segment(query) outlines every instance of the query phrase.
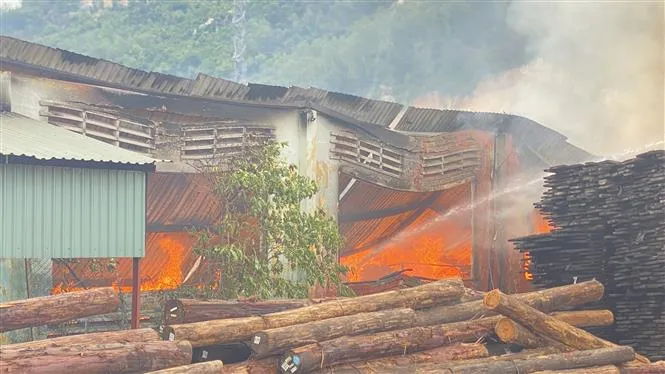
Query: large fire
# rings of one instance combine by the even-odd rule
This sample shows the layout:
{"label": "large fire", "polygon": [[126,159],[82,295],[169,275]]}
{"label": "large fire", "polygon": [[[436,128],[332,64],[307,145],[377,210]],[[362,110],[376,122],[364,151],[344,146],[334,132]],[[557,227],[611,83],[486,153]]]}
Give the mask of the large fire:
{"label": "large fire", "polygon": [[183,274],[182,263],[185,252],[185,247],[181,242],[174,240],[173,236],[168,236],[159,239],[159,247],[162,251],[164,257],[166,261],[160,272],[158,273],[156,278],[148,280],[142,280],[140,287],[141,291],[163,290],[170,289],[175,289],[181,285],[183,280]]}
{"label": "large fire", "polygon": [[[172,233],[155,233],[149,234],[145,257],[140,261],[140,291],[172,290],[182,285],[185,276],[196,263],[196,257],[192,250],[195,239],[191,234],[184,232],[176,232]],[[111,262],[106,259],[99,259],[95,261],[87,259],[81,259],[74,263],[69,264],[69,268],[62,264],[54,264],[53,275],[55,287],[51,290],[53,294],[81,290],[89,287],[112,286],[123,292],[132,292],[132,258],[120,258],[111,267]]]}
{"label": "large fire", "polygon": [[[346,279],[353,282],[377,279],[394,272],[406,269],[410,269],[406,274],[427,278],[438,279],[449,277],[461,277],[468,280],[470,276],[471,253],[470,216],[468,211],[462,211],[458,214],[444,217],[430,210],[423,214],[403,231],[390,240],[373,247],[345,255],[341,258],[341,262],[352,270]],[[457,192],[470,189],[468,184],[456,188]]]}

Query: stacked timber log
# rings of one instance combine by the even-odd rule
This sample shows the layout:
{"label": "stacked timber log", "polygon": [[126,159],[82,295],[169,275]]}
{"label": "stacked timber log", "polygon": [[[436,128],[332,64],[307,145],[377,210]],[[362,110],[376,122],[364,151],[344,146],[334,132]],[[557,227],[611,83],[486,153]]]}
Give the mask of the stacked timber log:
{"label": "stacked timber log", "polygon": [[[395,372],[434,373],[518,372],[523,373],[547,370],[559,370],[623,364],[635,360],[636,354],[632,348],[609,343],[584,346],[570,346],[558,336],[543,335],[520,325],[517,337],[499,343],[499,350],[490,341],[498,341],[496,335],[497,325],[515,321],[512,316],[503,315],[503,310],[486,306],[488,295],[468,291],[460,279],[449,279],[424,284],[419,286],[350,298],[331,300],[298,308],[256,316],[229,318],[171,325],[163,328],[163,339],[176,341],[183,339],[191,343],[195,351],[203,347],[226,347],[243,342],[251,347],[252,353],[248,360],[224,366],[220,373],[362,373]],[[603,298],[604,286],[595,279],[585,282],[516,295],[512,298],[543,316],[587,334],[593,336],[581,328],[606,326],[615,322],[609,310],[562,311],[569,308],[597,302]],[[632,364],[644,368],[646,364],[638,361]],[[210,360],[219,360],[219,356],[211,355]],[[198,361],[207,361],[199,356]]]}
{"label": "stacked timber log", "polygon": [[[68,336],[0,347],[0,373],[134,373],[138,372],[175,373],[269,374],[278,373],[374,373],[378,372],[449,373],[531,373],[541,371],[580,370],[611,370],[622,373],[665,373],[665,365],[650,363],[628,346],[619,346],[594,336],[581,328],[612,324],[614,315],[609,311],[560,311],[567,308],[597,302],[603,297],[604,286],[596,280],[509,296],[494,290],[481,296],[468,292],[459,278],[430,282],[416,287],[350,298],[330,300],[272,313],[165,326],[162,338],[152,328]],[[246,301],[234,303],[233,316],[255,308],[247,307]],[[504,340],[498,345],[488,343],[498,337]],[[230,304],[219,303],[228,310]]]}
{"label": "stacked timber log", "polygon": [[[47,337],[51,338],[56,337],[79,334],[116,331],[130,328],[131,322],[131,293],[119,293],[120,303],[116,311],[108,313],[85,317],[78,318],[59,324],[48,324],[48,330]],[[156,329],[162,324],[163,309],[165,298],[163,292],[158,291],[140,292],[140,315],[139,324],[140,328],[152,328]]]}
{"label": "stacked timber log", "polygon": [[163,319],[164,323],[168,325],[196,322],[217,319],[236,318],[273,313],[302,307],[318,303],[324,300],[308,300],[304,299],[292,300],[243,301],[209,300],[187,299],[169,299],[164,303]]}
{"label": "stacked timber log", "polygon": [[120,303],[119,297],[112,287],[108,287],[41,297],[19,300],[0,304],[0,332],[65,322],[78,318],[113,312],[117,309]]}
{"label": "stacked timber log", "polygon": [[541,289],[595,278],[605,284],[607,297],[599,304],[589,307],[611,309],[617,322],[609,328],[602,329],[598,335],[621,344],[628,345],[654,359],[665,359],[665,246],[665,151],[652,151],[623,162],[608,161],[581,165],[560,166],[549,169],[552,174],[545,178],[547,190],[536,206],[555,228],[551,233],[514,239],[517,250],[530,253],[529,271],[533,274],[535,284]]}

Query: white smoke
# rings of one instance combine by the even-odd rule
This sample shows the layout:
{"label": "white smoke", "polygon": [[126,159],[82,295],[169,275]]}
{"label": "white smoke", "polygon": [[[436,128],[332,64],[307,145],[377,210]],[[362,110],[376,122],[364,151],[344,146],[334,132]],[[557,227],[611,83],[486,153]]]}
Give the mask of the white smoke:
{"label": "white smoke", "polygon": [[637,1],[615,2],[587,1],[567,2],[514,2],[510,6],[506,20],[515,30],[527,36],[529,50],[536,58],[530,64],[479,83],[472,96],[447,103],[447,107],[480,111],[507,112],[525,116],[565,134],[571,142],[593,153],[604,155],[620,153],[628,149],[643,149],[648,143],[653,148],[662,148],[665,135],[665,94],[664,23],[665,11],[664,2],[643,2]]}

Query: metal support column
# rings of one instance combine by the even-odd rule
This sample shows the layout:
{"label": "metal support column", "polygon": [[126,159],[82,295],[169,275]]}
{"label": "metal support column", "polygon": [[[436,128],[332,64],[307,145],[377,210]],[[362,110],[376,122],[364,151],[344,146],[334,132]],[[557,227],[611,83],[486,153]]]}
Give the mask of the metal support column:
{"label": "metal support column", "polygon": [[140,294],[140,257],[133,257],[132,276],[132,299],[131,322],[131,329],[137,329],[139,328]]}

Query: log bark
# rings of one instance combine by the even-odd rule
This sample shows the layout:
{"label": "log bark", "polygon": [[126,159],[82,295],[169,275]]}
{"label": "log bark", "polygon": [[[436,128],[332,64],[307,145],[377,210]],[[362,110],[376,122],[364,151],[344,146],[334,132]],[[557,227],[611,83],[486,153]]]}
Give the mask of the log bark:
{"label": "log bark", "polygon": [[445,346],[411,354],[387,357],[373,360],[348,364],[337,365],[333,367],[319,370],[315,373],[356,374],[368,374],[392,372],[410,372],[409,369],[416,365],[424,363],[442,363],[457,360],[466,360],[475,358],[488,357],[489,353],[485,345],[474,343],[472,344],[454,344],[449,346]]}
{"label": "log bark", "polygon": [[278,372],[277,366],[278,362],[278,357],[270,357],[265,359],[257,360],[251,359],[244,362],[225,366],[221,372],[221,374],[274,374]]}
{"label": "log bark", "polygon": [[151,371],[150,374],[217,374],[222,372],[224,365],[222,361],[217,360],[215,361],[203,362],[197,363],[165,369],[156,371]]}
{"label": "log bark", "polygon": [[[454,365],[460,363],[470,364],[473,363],[488,363],[507,360],[525,359],[550,354],[561,353],[555,349],[551,347],[531,350],[523,350],[518,353],[505,354],[492,356],[490,351],[490,356],[486,357],[465,359],[462,356],[454,360],[450,360],[438,362],[418,362],[413,365],[396,367],[395,370],[378,370],[373,367],[365,364],[366,363],[383,360],[381,359],[343,364],[332,366],[328,366],[311,373],[324,374],[375,374],[380,372],[407,373],[414,373],[419,372],[419,368],[425,368],[434,366],[439,367],[442,365]],[[449,347],[440,347],[434,350],[444,350]],[[389,359],[392,357],[387,357],[384,359]]]}
{"label": "log bark", "polygon": [[555,347],[563,351],[571,350],[566,345],[550,338],[535,334],[523,326],[508,318],[502,318],[497,323],[495,327],[495,332],[498,338],[505,343],[517,344],[525,348],[551,347]]}
{"label": "log bark", "polygon": [[461,279],[446,279],[416,287],[332,301],[297,309],[264,315],[259,317],[250,317],[233,319],[215,320],[185,324],[174,325],[164,328],[164,338],[170,340],[188,340],[196,347],[248,340],[258,331],[305,323],[313,321],[361,313],[393,308],[408,308],[419,309],[441,304],[454,300],[458,300],[464,294],[464,287]]}
{"label": "log bark", "polygon": [[[518,323],[508,318],[501,318],[495,327],[495,333],[504,343],[518,344],[525,348],[535,348],[549,346],[554,346],[564,350],[564,345],[552,339],[535,334]],[[613,315],[611,311],[605,310],[589,310],[585,311],[576,311],[556,312],[549,315],[576,327],[594,327],[611,325],[613,322]]]}
{"label": "log bark", "polygon": [[232,318],[239,318],[267,314],[299,308],[314,304],[318,304],[319,302],[302,299],[296,300],[278,300],[258,301],[254,302],[246,301],[208,300],[204,301],[195,299],[168,299],[164,305],[164,321],[167,325],[197,322],[210,320]]}
{"label": "log bark", "polygon": [[[420,351],[454,343],[472,343],[493,332],[497,323],[504,317],[500,316],[493,316],[469,321],[423,327],[418,327],[357,336],[346,336],[300,347],[289,350],[282,358],[279,365],[284,365],[288,360],[289,373],[306,372],[313,370],[318,367],[324,367],[339,364],[343,362],[351,362],[378,358],[383,356],[403,354]],[[570,318],[571,322],[585,322],[579,317],[577,312],[560,312],[557,317],[565,319]],[[295,371],[290,370],[295,366]]]}
{"label": "log bark", "polygon": [[576,369],[550,370],[546,370],[534,372],[533,374],[621,374],[621,370],[617,366],[613,365],[606,365],[602,366],[588,367]]}
{"label": "log bark", "polygon": [[192,351],[191,344],[185,341],[175,342],[155,341],[157,342],[125,343],[97,344],[86,344],[63,347],[50,347],[34,349],[6,350],[3,346],[0,350],[0,373],[47,374],[58,374],[65,373],[69,374],[120,373],[140,372],[155,370],[184,365],[191,363]]}
{"label": "log bark", "polygon": [[498,374],[519,374],[532,373],[545,370],[556,370],[582,368],[615,364],[619,364],[633,360],[635,356],[633,348],[625,346],[618,346],[614,347],[543,355],[524,359],[511,359],[499,361],[487,362],[476,360],[472,363],[459,362],[437,365],[424,365],[418,368],[418,373],[423,374],[445,373],[456,374],[473,374],[477,373]]}
{"label": "log bark", "polygon": [[[558,319],[548,315],[526,304],[514,297],[506,295],[498,290],[493,290],[486,294],[483,301],[485,306],[490,310],[500,313],[525,327],[531,331],[543,336],[561,343],[571,348],[583,350],[588,349],[615,347],[617,345],[599,338],[583,330]],[[642,362],[650,362],[645,358],[641,356],[637,358]]]}
{"label": "log bark", "polygon": [[36,349],[54,347],[63,347],[75,345],[86,344],[132,343],[156,341],[160,341],[160,336],[156,331],[150,328],[144,328],[142,329],[117,331],[66,336],[35,341],[1,346],[3,350]]}
{"label": "log bark", "polygon": [[0,304],[0,332],[24,328],[64,322],[83,317],[114,312],[118,307],[120,302],[118,294],[110,287],[88,290],[14,301]]}
{"label": "log bark", "polygon": [[287,349],[321,341],[328,340],[346,335],[357,335],[365,333],[398,329],[408,327],[417,324],[416,312],[411,309],[392,309],[383,311],[364,313],[333,318],[296,325],[287,326],[280,328],[266,330],[256,333],[251,340],[251,347],[256,357],[260,358],[283,353]]}
{"label": "log bark", "polygon": [[[583,310],[581,311],[574,311],[554,312],[550,314],[551,316],[564,321],[570,324],[581,328],[590,327],[611,326],[614,322],[614,316],[611,310]],[[558,317],[563,314],[566,317]]]}
{"label": "log bark", "polygon": [[501,317],[496,316],[469,321],[425,327],[421,327],[357,336],[346,336],[322,342],[307,345],[289,350],[280,361],[280,370],[284,373],[306,373],[320,368],[338,364],[371,359],[387,356],[411,353],[456,343],[471,343],[475,342],[492,331],[495,324]]}
{"label": "log bark", "polygon": [[599,366],[576,369],[560,370],[551,370],[539,371],[532,374],[661,374],[665,373],[665,361],[660,361],[649,364],[635,365],[626,364],[618,366],[614,365]]}
{"label": "log bark", "polygon": [[[547,313],[567,307],[581,305],[597,301],[603,297],[604,291],[604,286],[599,282],[594,280],[574,284],[546,289],[533,292],[514,295],[516,298],[537,309]],[[483,316],[490,316],[498,314],[485,308],[482,300],[454,305],[437,307],[418,311],[421,326],[456,322],[474,319]]]}
{"label": "log bark", "polygon": [[637,364],[633,363],[628,363],[620,366],[621,374],[665,374],[665,361],[658,361],[651,363],[641,363]]}

